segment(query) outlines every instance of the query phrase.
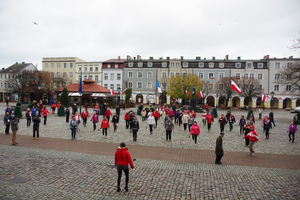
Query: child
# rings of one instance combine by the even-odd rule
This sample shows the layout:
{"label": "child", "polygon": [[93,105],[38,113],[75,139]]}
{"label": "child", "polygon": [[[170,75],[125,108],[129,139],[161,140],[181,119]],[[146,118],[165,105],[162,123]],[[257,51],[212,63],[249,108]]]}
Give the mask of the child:
{"label": "child", "polygon": [[255,130],[254,131],[254,126],[250,126],[250,132],[245,136],[243,137],[245,138],[249,138],[250,143],[249,145],[250,153],[247,155],[252,156],[254,156],[254,152],[255,153],[253,149],[253,144],[254,146],[255,142],[259,141],[259,138]]}
{"label": "child", "polygon": [[89,115],[86,109],[84,109],[84,110],[81,114],[81,118],[83,119],[83,123],[84,127],[86,127],[87,119],[89,116]]}
{"label": "child", "polygon": [[[295,133],[297,130],[297,126],[295,125],[293,121],[292,121],[289,127],[289,141],[293,140],[292,141],[292,143],[294,143],[294,139]],[[292,140],[291,138],[292,135]]]}
{"label": "child", "polygon": [[29,127],[31,123],[31,115],[30,108],[27,108],[26,115],[27,123],[27,127]]}
{"label": "child", "polygon": [[203,111],[202,116],[202,121],[204,126],[206,126],[206,120],[205,119],[207,115],[206,111]]}
{"label": "child", "polygon": [[51,104],[52,114],[55,114],[56,104],[54,101],[52,105]]}
{"label": "child", "polygon": [[129,127],[129,118],[130,120],[129,115],[129,111],[127,111],[124,116],[124,119],[126,123],[126,129],[130,128]]}
{"label": "child", "polygon": [[240,129],[240,133],[241,135],[244,131],[244,127],[246,123],[246,121],[243,115],[242,115],[240,120],[239,123]]}
{"label": "child", "polygon": [[76,139],[76,130],[78,127],[78,123],[74,115],[73,115],[71,120],[69,124],[69,127],[71,131],[71,136],[72,140]]}
{"label": "child", "polygon": [[198,126],[196,121],[194,121],[194,125],[192,125],[191,129],[190,134],[192,134],[192,138],[195,143],[196,146],[197,142],[197,137],[200,133],[200,127]]}
{"label": "child", "polygon": [[[38,140],[39,138],[39,129],[40,119],[38,115],[37,115],[33,117],[33,138],[31,139],[36,139]],[[35,137],[35,131],[36,133],[36,138]]]}
{"label": "child", "polygon": [[105,138],[107,138],[107,130],[110,126],[109,122],[105,116],[104,117],[101,124],[102,132],[104,136],[105,134]]}
{"label": "child", "polygon": [[70,111],[68,106],[65,111],[66,117],[66,123],[70,122],[69,121]]}

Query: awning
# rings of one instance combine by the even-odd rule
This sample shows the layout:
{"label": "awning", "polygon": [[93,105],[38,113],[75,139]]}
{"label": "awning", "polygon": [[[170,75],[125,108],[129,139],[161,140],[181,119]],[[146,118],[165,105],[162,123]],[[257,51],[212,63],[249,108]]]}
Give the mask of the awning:
{"label": "awning", "polygon": [[[104,93],[92,93],[91,96],[94,97],[106,97],[108,96]],[[108,94],[108,93],[107,92],[107,94]]]}
{"label": "awning", "polygon": [[[81,94],[77,93],[79,92],[75,93],[71,93],[71,92],[67,95],[70,96],[81,96]],[[62,93],[60,93],[59,95],[60,97]]]}

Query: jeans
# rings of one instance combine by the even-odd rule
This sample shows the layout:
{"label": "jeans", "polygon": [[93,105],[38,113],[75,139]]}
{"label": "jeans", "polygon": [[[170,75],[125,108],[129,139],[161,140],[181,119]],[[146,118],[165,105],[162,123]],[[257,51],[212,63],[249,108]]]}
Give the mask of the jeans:
{"label": "jeans", "polygon": [[47,117],[48,116],[44,116],[44,125],[46,125]]}
{"label": "jeans", "polygon": [[150,124],[149,125],[150,134],[152,134],[153,130],[153,126],[154,125]]}
{"label": "jeans", "polygon": [[103,128],[102,131],[103,134],[106,138],[107,136],[107,128]]}
{"label": "jeans", "polygon": [[76,128],[71,128],[71,135],[72,139],[76,139]]}
{"label": "jeans", "polygon": [[240,126],[240,134],[243,134],[244,132],[244,127],[242,126]]}
{"label": "jeans", "polygon": [[233,122],[229,122],[230,128],[230,132],[233,128]]}
{"label": "jeans", "polygon": [[27,118],[27,126],[30,126],[31,122],[31,118]]}
{"label": "jeans", "polygon": [[133,141],[137,141],[137,135],[138,129],[132,129],[133,133]]}
{"label": "jeans", "polygon": [[269,128],[265,128],[265,132],[266,138],[269,138],[269,131],[270,129]]}
{"label": "jeans", "polygon": [[170,140],[171,142],[171,136],[172,130],[166,130],[166,140]]}

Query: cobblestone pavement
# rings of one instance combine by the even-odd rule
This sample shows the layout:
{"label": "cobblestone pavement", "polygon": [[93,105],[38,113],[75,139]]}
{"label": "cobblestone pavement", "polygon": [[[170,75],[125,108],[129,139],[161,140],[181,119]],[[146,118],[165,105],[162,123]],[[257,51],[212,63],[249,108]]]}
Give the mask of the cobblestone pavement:
{"label": "cobblestone pavement", "polygon": [[[57,151],[0,145],[0,191],[0,199],[300,199],[299,187],[300,181],[299,170],[276,169],[242,166],[216,165],[196,163],[197,164],[162,161],[143,159],[137,159],[134,164],[136,168],[130,172],[129,193],[123,190],[119,193],[116,192],[116,179],[117,175],[116,170],[110,167],[113,163],[113,157],[69,152]],[[10,180],[17,176],[29,177],[29,181],[24,183],[11,183]],[[124,179],[122,179],[122,184],[124,188]]]}

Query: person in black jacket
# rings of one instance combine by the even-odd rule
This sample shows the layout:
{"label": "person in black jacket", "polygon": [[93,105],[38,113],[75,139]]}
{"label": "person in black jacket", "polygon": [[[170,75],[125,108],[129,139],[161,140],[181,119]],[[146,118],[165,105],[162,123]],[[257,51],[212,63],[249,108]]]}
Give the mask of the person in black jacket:
{"label": "person in black jacket", "polygon": [[70,122],[69,121],[70,111],[68,106],[65,111],[66,117],[66,123]]}
{"label": "person in black jacket", "polygon": [[276,125],[274,121],[274,114],[272,109],[270,113],[269,114],[269,118],[271,124],[272,122],[275,128]]}
{"label": "person in black jacket", "polygon": [[133,122],[135,115],[134,117],[134,113],[130,113],[129,116],[129,122],[130,130],[130,134],[132,132]]}
{"label": "person in black jacket", "polygon": [[221,159],[223,157],[224,153],[222,143],[222,138],[224,137],[224,133],[222,131],[219,136],[216,140],[215,154],[216,154],[215,164],[222,164]]}
{"label": "person in black jacket", "polygon": [[[243,128],[244,130],[244,135],[246,136],[250,131],[251,124],[249,120],[246,122],[246,126],[245,124]],[[245,138],[245,146],[247,147],[249,144],[249,138]]]}
{"label": "person in black jacket", "polygon": [[237,122],[236,121],[235,118],[231,112],[228,120],[230,126],[230,130],[228,131],[232,131],[233,127],[233,123]]}
{"label": "person in black jacket", "polygon": [[136,116],[135,118],[134,116],[134,120],[132,122],[132,127],[133,137],[133,141],[135,141],[136,143],[137,139],[137,133],[139,129],[139,123]]}
{"label": "person in black jacket", "polygon": [[114,127],[114,133],[117,129],[117,125],[119,121],[119,120],[118,116],[115,112],[112,118],[112,120]]}
{"label": "person in black jacket", "polygon": [[[36,139],[38,140],[39,138],[39,125],[41,121],[38,115],[37,115],[33,117],[33,138],[31,139]],[[36,138],[35,137],[35,131],[36,133]]]}

